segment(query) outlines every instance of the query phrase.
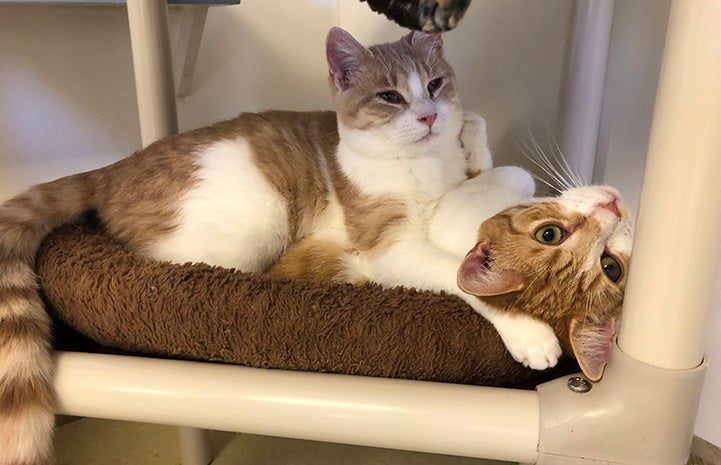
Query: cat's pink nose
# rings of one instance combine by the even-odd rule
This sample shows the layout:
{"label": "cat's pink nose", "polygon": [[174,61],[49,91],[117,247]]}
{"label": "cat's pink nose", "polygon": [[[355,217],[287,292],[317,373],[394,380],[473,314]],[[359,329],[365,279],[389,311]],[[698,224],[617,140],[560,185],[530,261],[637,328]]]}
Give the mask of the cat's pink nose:
{"label": "cat's pink nose", "polygon": [[433,113],[418,118],[418,121],[423,123],[427,125],[429,129],[432,128],[434,122],[437,116],[437,113]]}
{"label": "cat's pink nose", "polygon": [[618,208],[617,204],[618,200],[615,195],[614,195],[612,200],[608,202],[604,203],[600,203],[596,205],[596,208],[607,210],[618,218],[622,216]]}

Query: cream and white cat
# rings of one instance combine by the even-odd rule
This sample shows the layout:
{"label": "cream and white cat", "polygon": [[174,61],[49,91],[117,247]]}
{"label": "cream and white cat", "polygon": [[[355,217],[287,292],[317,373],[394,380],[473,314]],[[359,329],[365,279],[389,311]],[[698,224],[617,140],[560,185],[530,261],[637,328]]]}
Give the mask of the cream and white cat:
{"label": "cream and white cat", "polygon": [[[504,169],[493,170],[485,138],[485,124],[481,118],[461,112],[453,70],[443,58],[440,38],[415,32],[396,42],[365,48],[344,30],[333,28],[327,38],[327,56],[337,112],[273,112],[243,114],[234,119],[161,140],[112,165],[35,186],[0,206],[0,465],[43,465],[52,463],[53,402],[50,322],[39,296],[33,268],[35,255],[42,240],[52,229],[94,210],[108,231],[133,252],[163,260],[204,262],[247,271],[325,279],[372,280],[386,286],[407,286],[457,294],[493,322],[516,359],[538,370],[555,365],[562,347],[548,322],[491,303],[469,275],[461,252],[476,243],[475,229],[486,215],[477,212],[493,202],[493,211],[506,206],[490,198],[512,184],[510,204],[533,193],[530,177],[519,183],[504,178]],[[454,197],[463,198],[465,191],[473,192],[473,206],[452,206]],[[468,218],[473,230],[460,224],[447,231],[448,217]]]}
{"label": "cream and white cat", "polygon": [[[337,112],[270,112],[241,115],[235,119],[162,140],[112,165],[36,186],[0,206],[0,465],[38,465],[52,463],[53,402],[50,322],[39,296],[33,270],[35,253],[46,234],[59,225],[76,220],[89,211],[95,211],[109,232],[136,253],[174,262],[198,261],[255,272],[265,272],[288,250],[306,247],[331,247],[354,250],[385,285],[408,285],[438,289],[457,285],[450,281],[439,284],[433,278],[432,263],[440,251],[413,228],[423,225],[437,199],[477,172],[491,167],[482,119],[461,112],[452,69],[443,57],[441,39],[424,33],[413,33],[396,42],[365,48],[345,31],[335,28],[327,36],[327,56]],[[425,272],[417,274],[417,260],[424,253]]]}

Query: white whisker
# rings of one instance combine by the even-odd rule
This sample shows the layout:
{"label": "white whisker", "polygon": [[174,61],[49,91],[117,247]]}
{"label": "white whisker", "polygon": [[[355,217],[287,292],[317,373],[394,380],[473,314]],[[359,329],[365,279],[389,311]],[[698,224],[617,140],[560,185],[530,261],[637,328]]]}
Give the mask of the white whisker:
{"label": "white whisker", "polygon": [[548,176],[550,180],[556,183],[558,187],[554,186],[550,186],[549,182],[544,179],[543,182],[559,192],[564,189],[568,189],[570,186],[567,180],[562,176],[553,167],[553,165],[537,143],[533,140],[534,147],[529,146],[528,142],[524,142],[522,146],[518,146],[522,154],[532,163],[546,175]]}
{"label": "white whisker", "polygon": [[551,189],[559,193],[561,192],[561,189],[557,186],[545,180],[544,178],[533,173],[531,173],[531,174],[533,178],[549,187]]}
{"label": "white whisker", "polygon": [[564,155],[558,143],[555,138],[552,140],[553,144],[552,152],[558,153],[557,161],[559,158],[564,168],[564,170],[575,185],[575,187],[581,187],[585,185],[585,182],[581,178],[577,170],[573,169]]}
{"label": "white whisker", "polygon": [[582,324],[582,328],[585,328],[589,313],[590,313],[592,304],[592,297],[591,292],[588,292],[586,298],[586,307]]}
{"label": "white whisker", "polygon": [[534,141],[537,150],[543,157],[544,162],[548,165],[549,169],[553,170],[557,177],[563,179],[564,183],[564,187],[567,189],[574,187],[573,182],[573,178],[569,176],[567,172],[563,169],[563,165],[559,161],[556,156],[553,150],[551,150],[551,156],[545,153],[540,147],[537,142]]}
{"label": "white whisker", "polygon": [[554,142],[555,150],[552,146],[551,153],[555,162],[555,165],[563,172],[565,176],[574,187],[580,187],[578,182],[578,178],[562,153],[559,146]]}
{"label": "white whisker", "polygon": [[588,185],[579,174],[577,169],[573,168],[563,153],[555,138],[551,138],[551,144],[550,151],[544,151],[529,130],[529,136],[527,140],[517,145],[522,154],[539,170],[542,176],[535,177],[540,181],[546,185],[559,192]]}

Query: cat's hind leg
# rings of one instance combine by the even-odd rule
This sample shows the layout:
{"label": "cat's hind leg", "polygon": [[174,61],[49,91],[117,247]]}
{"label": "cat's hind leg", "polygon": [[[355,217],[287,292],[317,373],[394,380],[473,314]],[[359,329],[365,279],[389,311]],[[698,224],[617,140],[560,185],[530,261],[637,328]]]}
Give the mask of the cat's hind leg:
{"label": "cat's hind leg", "polygon": [[359,284],[368,282],[364,272],[359,268],[357,254],[343,245],[338,241],[320,234],[316,234],[304,238],[288,248],[278,260],[271,267],[267,272],[268,276],[301,279],[310,279],[327,282],[332,281]]}
{"label": "cat's hind leg", "polygon": [[159,238],[149,249],[148,254],[154,258],[176,262],[202,262],[246,271],[263,272],[279,256],[289,243],[290,235],[287,201],[269,182],[254,162],[250,146],[243,140],[217,142],[205,150],[198,158],[197,182],[183,197],[178,205],[177,223],[171,232]]}

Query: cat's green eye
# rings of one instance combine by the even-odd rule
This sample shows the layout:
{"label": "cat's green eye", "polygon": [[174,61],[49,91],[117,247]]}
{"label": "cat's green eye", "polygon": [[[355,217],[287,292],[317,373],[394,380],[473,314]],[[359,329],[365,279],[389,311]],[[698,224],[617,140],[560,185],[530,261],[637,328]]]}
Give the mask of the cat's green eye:
{"label": "cat's green eye", "polygon": [[389,103],[396,104],[401,104],[405,102],[403,98],[398,92],[394,91],[385,91],[377,94],[379,98]]}
{"label": "cat's green eye", "polygon": [[436,90],[438,90],[443,82],[443,78],[436,78],[429,82],[427,89],[430,95],[433,96]]}
{"label": "cat's green eye", "polygon": [[604,273],[610,280],[614,282],[618,282],[622,275],[622,269],[619,263],[615,258],[608,254],[604,253],[601,257],[600,261],[602,269]]}
{"label": "cat's green eye", "polygon": [[544,244],[551,245],[556,245],[560,243],[564,240],[566,236],[566,232],[560,227],[556,225],[550,224],[539,227],[534,234],[535,239],[539,242]]}

